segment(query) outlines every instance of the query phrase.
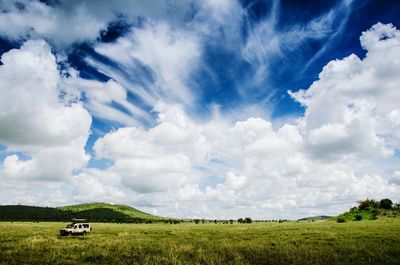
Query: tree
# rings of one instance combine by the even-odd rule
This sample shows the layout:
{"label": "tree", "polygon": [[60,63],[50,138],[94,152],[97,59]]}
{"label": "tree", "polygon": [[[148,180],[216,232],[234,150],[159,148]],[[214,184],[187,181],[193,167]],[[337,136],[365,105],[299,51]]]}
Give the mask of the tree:
{"label": "tree", "polygon": [[367,200],[360,201],[358,202],[359,204],[358,209],[361,210],[366,210],[368,208],[378,208],[379,206],[379,202],[375,200],[371,199],[367,199]]}
{"label": "tree", "polygon": [[393,203],[390,199],[386,198],[384,199],[382,199],[379,203],[379,207],[383,209],[392,209]]}
{"label": "tree", "polygon": [[239,223],[243,223],[244,222],[243,218],[240,218],[236,221]]}
{"label": "tree", "polygon": [[192,220],[196,223],[194,224],[197,224],[201,221],[198,219],[197,219]]}
{"label": "tree", "polygon": [[244,223],[252,223],[252,219],[248,217],[246,217],[244,221]]}

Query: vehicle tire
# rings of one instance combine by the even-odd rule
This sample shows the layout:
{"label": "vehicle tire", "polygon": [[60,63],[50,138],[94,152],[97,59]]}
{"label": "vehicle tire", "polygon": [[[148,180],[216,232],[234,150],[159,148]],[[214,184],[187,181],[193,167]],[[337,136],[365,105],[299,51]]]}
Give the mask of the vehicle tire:
{"label": "vehicle tire", "polygon": [[84,231],[83,233],[84,237],[86,235],[86,231]]}
{"label": "vehicle tire", "polygon": [[72,232],[70,232],[66,235],[71,236],[72,236]]}

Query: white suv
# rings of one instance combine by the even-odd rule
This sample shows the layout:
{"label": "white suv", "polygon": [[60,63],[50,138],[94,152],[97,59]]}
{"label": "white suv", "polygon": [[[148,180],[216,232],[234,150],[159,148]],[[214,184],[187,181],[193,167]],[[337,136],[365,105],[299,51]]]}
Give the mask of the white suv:
{"label": "white suv", "polygon": [[64,236],[73,235],[85,235],[91,231],[92,229],[90,224],[88,223],[74,223],[76,222],[69,224],[66,228],[62,229],[60,229],[60,235]]}

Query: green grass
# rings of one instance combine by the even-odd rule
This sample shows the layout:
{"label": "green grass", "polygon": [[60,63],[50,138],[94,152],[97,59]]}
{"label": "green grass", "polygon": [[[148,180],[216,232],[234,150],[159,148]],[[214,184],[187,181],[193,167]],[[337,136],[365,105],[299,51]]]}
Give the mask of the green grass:
{"label": "green grass", "polygon": [[67,223],[20,223],[0,222],[0,264],[329,264],[400,264],[400,218],[389,218],[370,221],[339,223],[332,221],[289,223],[218,224],[200,224],[188,223],[176,225],[166,224],[106,224],[94,223],[92,233],[86,236],[62,237],[57,235],[59,229]]}

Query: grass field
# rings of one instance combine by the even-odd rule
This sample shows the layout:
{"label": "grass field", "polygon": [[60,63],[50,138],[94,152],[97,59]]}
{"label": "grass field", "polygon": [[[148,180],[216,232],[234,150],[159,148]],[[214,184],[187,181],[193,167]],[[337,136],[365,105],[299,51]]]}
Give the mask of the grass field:
{"label": "grass field", "polygon": [[90,235],[84,236],[60,237],[57,231],[67,223],[20,223],[0,222],[0,264],[400,264],[400,218],[369,221],[338,223],[331,221],[296,223],[210,224],[200,224],[188,223],[176,225],[168,224],[92,224],[93,230]]}

